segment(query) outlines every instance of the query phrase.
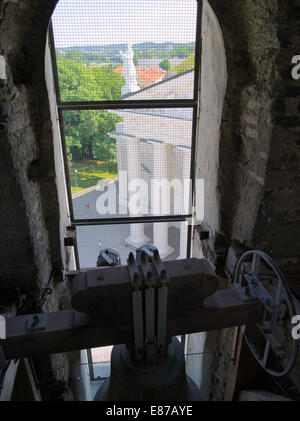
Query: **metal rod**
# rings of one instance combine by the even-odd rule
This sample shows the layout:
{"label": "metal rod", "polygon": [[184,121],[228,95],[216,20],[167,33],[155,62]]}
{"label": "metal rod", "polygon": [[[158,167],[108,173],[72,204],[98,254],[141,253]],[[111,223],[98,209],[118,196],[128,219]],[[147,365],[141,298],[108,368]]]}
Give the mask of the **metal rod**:
{"label": "metal rod", "polygon": [[49,29],[50,52],[51,55],[52,69],[54,79],[55,91],[55,92],[57,103],[61,103],[61,99],[59,85],[58,71],[56,57],[55,49],[55,45],[53,29],[52,20],[50,20]]}
{"label": "metal rod", "polygon": [[199,85],[201,80],[200,75],[201,65],[202,43],[202,18],[203,6],[203,2],[204,1],[200,0],[198,1],[197,10],[197,15],[196,32],[195,55],[195,63],[194,86],[194,99],[197,103],[198,101],[198,97]]}
{"label": "metal rod", "polygon": [[63,160],[65,173],[65,177],[67,188],[68,202],[69,204],[70,216],[71,222],[74,218],[74,212],[72,198],[71,183],[69,169],[68,161],[67,157],[66,142],[65,137],[64,122],[63,118],[62,113],[59,109],[58,111],[59,123],[60,127],[61,141],[63,156]]}
{"label": "metal rod", "polygon": [[158,216],[124,217],[109,218],[89,219],[76,219],[72,221],[72,225],[75,226],[98,225],[102,225],[125,224],[148,223],[166,222],[177,221],[185,221],[189,219],[192,215],[167,215],[163,216]]}
{"label": "metal rod", "polygon": [[[113,326],[106,318],[102,322],[91,324],[88,316],[83,313],[78,313],[73,310],[47,313],[47,325],[45,329],[28,333],[27,325],[30,315],[20,316],[7,319],[6,328],[6,340],[0,340],[0,344],[7,360],[24,357],[46,355],[57,353],[116,344],[133,342],[133,327],[131,322],[118,321],[118,325]],[[186,333],[194,333],[243,325],[259,321],[263,305],[257,300],[246,302],[240,299],[235,289],[217,291],[214,295],[217,301],[223,302],[222,306],[217,304],[206,308],[201,306],[193,311],[170,317],[167,323],[167,331],[170,336],[175,336]]]}
{"label": "metal rod", "polygon": [[167,305],[168,289],[166,285],[165,285],[158,288],[158,299],[157,322],[157,349],[160,354],[163,355],[165,351],[166,343],[166,337],[167,331],[166,333],[167,315]]}
{"label": "metal rod", "polygon": [[85,101],[59,102],[57,107],[61,110],[96,110],[115,109],[119,110],[124,109],[141,109],[145,108],[149,109],[158,108],[193,108],[198,104],[192,99],[182,99],[166,100],[162,99],[160,100],[134,100],[112,101]]}
{"label": "metal rod", "polygon": [[192,143],[191,154],[190,169],[191,189],[191,193],[190,191],[191,197],[191,201],[192,207],[193,209],[195,194],[195,185],[196,165],[195,166],[196,158],[196,152],[197,138],[198,126],[197,122],[198,116],[198,112],[196,108],[193,110],[193,114],[192,135]]}
{"label": "metal rod", "polygon": [[191,256],[191,249],[192,233],[192,228],[190,224],[188,225],[187,240],[187,256],[185,257],[190,258]]}
{"label": "metal rod", "polygon": [[142,281],[139,272],[133,253],[130,253],[128,260],[127,258],[128,266],[128,270],[132,287],[132,310],[134,333],[134,341],[135,355],[136,359],[140,359],[143,357],[144,345],[144,319],[143,308],[142,285]]}
{"label": "metal rod", "polygon": [[143,275],[144,282],[145,288],[144,294],[145,300],[145,348],[146,356],[147,360],[151,360],[155,354],[155,305],[154,288],[155,278],[148,258],[146,254],[142,252],[140,266],[141,271]]}
{"label": "metal rod", "polygon": [[160,355],[164,355],[167,344],[166,340],[167,334],[166,330],[167,320],[168,291],[169,279],[168,274],[163,263],[160,258],[158,250],[156,250],[152,259],[152,265],[154,266],[156,275],[157,299],[157,314],[156,327],[157,325],[156,333],[157,341],[156,345],[157,347],[157,351]]}

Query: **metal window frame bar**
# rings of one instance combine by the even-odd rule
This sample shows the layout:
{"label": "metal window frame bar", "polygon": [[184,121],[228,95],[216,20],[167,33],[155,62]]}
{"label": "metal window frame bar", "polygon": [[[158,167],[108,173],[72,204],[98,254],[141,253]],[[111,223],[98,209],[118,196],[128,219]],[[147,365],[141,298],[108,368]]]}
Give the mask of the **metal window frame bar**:
{"label": "metal window frame bar", "polygon": [[60,92],[59,83],[58,72],[56,56],[55,49],[55,45],[53,28],[52,19],[50,19],[49,27],[48,29],[49,33],[50,51],[51,59],[52,71],[54,79],[54,86],[56,98],[57,105],[61,103],[61,99]]}
{"label": "metal window frame bar", "polygon": [[101,376],[95,377],[94,369],[94,365],[95,363],[93,362],[91,349],[89,348],[90,349],[86,349],[88,362],[90,377],[90,381],[98,381],[105,380],[109,377],[103,377]]}
{"label": "metal window frame bar", "polygon": [[103,225],[126,224],[146,223],[169,222],[174,222],[178,221],[179,222],[186,221],[193,216],[191,214],[187,214],[185,215],[167,215],[151,216],[129,217],[103,218],[89,219],[77,219],[72,221],[71,225],[75,226],[98,225]]}
{"label": "metal window frame bar", "polygon": [[[70,213],[71,225],[76,226],[121,224],[166,222],[175,221],[185,221],[191,218],[192,214],[184,215],[177,215],[159,216],[118,218],[76,219],[74,216],[69,169],[67,158],[64,124],[63,111],[72,110],[103,110],[114,109],[169,108],[193,108],[193,113],[191,143],[191,160],[190,175],[192,182],[192,204],[194,200],[195,176],[195,158],[197,135],[199,108],[199,100],[198,96],[200,79],[202,35],[202,0],[197,0],[197,16],[196,27],[194,77],[194,86],[193,99],[153,100],[130,100],[126,99],[118,101],[77,101],[73,102],[61,101],[58,73],[55,49],[55,45],[52,22],[50,20],[49,31],[49,36],[52,66],[57,104],[62,145],[65,174]],[[187,236],[187,258],[190,257],[191,249],[191,240],[192,228],[189,224]],[[80,268],[77,244],[75,242],[75,256],[77,267]]]}
{"label": "metal window frame bar", "polygon": [[107,110],[134,109],[138,109],[169,108],[193,108],[197,106],[197,102],[193,99],[185,99],[181,100],[175,99],[166,100],[162,99],[155,100],[131,100],[109,101],[83,101],[69,102],[69,101],[57,103],[58,109],[63,110]]}

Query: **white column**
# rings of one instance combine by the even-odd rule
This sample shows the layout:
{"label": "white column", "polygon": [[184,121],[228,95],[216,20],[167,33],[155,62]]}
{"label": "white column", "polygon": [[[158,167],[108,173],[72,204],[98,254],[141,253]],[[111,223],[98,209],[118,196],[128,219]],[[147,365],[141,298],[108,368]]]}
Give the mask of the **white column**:
{"label": "white column", "polygon": [[[141,150],[140,139],[132,139],[128,138],[127,143],[127,164],[128,186],[129,186],[131,180],[141,179]],[[144,223],[138,223],[136,224],[130,224],[130,235],[124,240],[129,244],[135,247],[139,247],[149,241],[149,237],[145,236],[144,231]],[[141,192],[139,189],[140,200],[142,200],[141,196],[142,196]],[[142,216],[135,213],[135,214],[130,216]],[[129,201],[131,196],[128,193]]]}
{"label": "white column", "polygon": [[[118,187],[119,191],[118,198],[118,213],[121,215],[127,216],[128,210],[128,194],[127,171],[127,146],[128,138],[119,134],[118,135],[114,135],[116,139],[117,160],[118,172]],[[117,128],[120,133],[123,123],[117,123]]]}
{"label": "white column", "polygon": [[[166,222],[153,223],[153,244],[158,248],[160,255],[162,259],[174,252],[174,250],[168,243],[168,232],[169,224]],[[165,144],[159,144],[153,145],[154,152],[153,157],[154,161],[153,170],[153,178],[159,180],[163,180],[168,179],[167,164],[168,160],[167,148]],[[158,202],[154,203],[151,202],[154,210],[158,215],[162,213],[163,208],[162,203],[166,194],[170,195],[170,192],[165,192],[163,187],[156,196]],[[153,198],[151,195],[151,201]]]}
{"label": "white column", "polygon": [[144,224],[142,223],[139,223],[135,224],[130,224],[130,236],[125,239],[126,243],[138,248],[139,247],[145,244],[149,241],[149,237],[145,236],[144,231]]}
{"label": "white column", "polygon": [[188,223],[187,221],[183,221],[181,222],[180,223],[180,248],[179,255],[177,259],[183,259],[187,258],[187,243],[188,227]]}
{"label": "white column", "polygon": [[160,255],[162,259],[166,257],[174,252],[174,248],[170,247],[168,243],[168,223],[166,222],[161,222],[157,223],[153,223],[153,244],[158,248]]}

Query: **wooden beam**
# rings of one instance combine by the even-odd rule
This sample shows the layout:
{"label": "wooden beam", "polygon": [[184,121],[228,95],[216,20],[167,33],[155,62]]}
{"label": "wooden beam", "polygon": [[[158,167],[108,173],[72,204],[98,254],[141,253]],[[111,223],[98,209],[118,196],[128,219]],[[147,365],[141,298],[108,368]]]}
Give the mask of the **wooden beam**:
{"label": "wooden beam", "polygon": [[[117,307],[113,307],[113,316],[94,321],[86,314],[71,310],[49,313],[42,313],[36,316],[47,319],[44,319],[40,329],[37,323],[37,330],[28,329],[31,325],[32,316],[21,316],[7,319],[5,340],[0,340],[0,345],[3,349],[6,358],[11,359],[30,356],[37,356],[116,344],[133,342],[133,329],[131,320],[124,320]],[[259,301],[247,298],[243,290],[230,289],[218,291],[212,296],[207,299],[195,309],[193,300],[191,300],[192,305],[190,310],[187,301],[181,309],[180,314],[173,314],[168,318],[167,327],[167,335],[172,336],[188,333],[194,333],[247,324],[259,320],[263,307]]]}
{"label": "wooden beam", "polygon": [[[104,319],[110,320],[111,324],[116,324],[118,319],[128,323],[132,321],[131,285],[127,266],[116,266],[114,267],[103,267],[81,271],[72,280],[72,308],[79,312],[88,313],[92,320],[102,323]],[[168,307],[167,305],[168,318],[178,316],[199,307],[205,298],[215,293],[219,286],[219,280],[209,264],[205,259],[184,259],[180,260],[170,261],[163,262],[170,279],[168,290]]]}

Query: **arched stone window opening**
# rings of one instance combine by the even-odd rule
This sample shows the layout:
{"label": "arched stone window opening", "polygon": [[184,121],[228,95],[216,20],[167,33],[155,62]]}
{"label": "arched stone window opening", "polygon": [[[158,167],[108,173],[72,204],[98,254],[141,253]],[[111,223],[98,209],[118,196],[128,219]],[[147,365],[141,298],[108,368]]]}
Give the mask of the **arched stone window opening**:
{"label": "arched stone window opening", "polygon": [[[186,57],[173,57],[170,53],[174,48],[180,50],[180,44],[174,42],[164,46],[163,54],[172,57],[173,65],[163,63],[160,50],[158,66],[148,66],[139,56],[138,44],[133,45],[130,38],[126,49],[124,43],[116,49],[70,45],[63,46],[59,26],[63,24],[63,15],[56,17],[61,1],[53,15],[48,47],[46,51],[46,73],[51,108],[61,217],[61,237],[65,236],[67,225],[76,226],[78,247],[67,249],[69,254],[64,253],[64,263],[69,267],[94,266],[99,252],[98,245],[124,249],[121,257],[123,262],[130,250],[148,242],[154,243],[158,247],[163,258],[174,259],[189,256],[203,257],[202,245],[191,239],[193,220],[192,207],[185,204],[193,186],[193,205],[200,203],[203,199],[197,197],[195,178],[204,179],[204,220],[199,221],[210,227],[211,242],[218,227],[217,177],[219,129],[226,86],[226,63],[222,35],[216,18],[207,1],[200,2],[197,21],[196,0],[194,4],[194,20],[195,38]],[[101,158],[108,163],[107,175],[92,174],[93,168],[102,166]],[[105,82],[101,86],[101,80],[106,74],[110,90],[115,87],[115,91],[106,95],[96,89],[105,90]],[[128,197],[128,183],[140,180],[137,190]],[[90,132],[90,139],[102,131],[104,136],[95,142],[81,141]],[[96,379],[93,356],[88,353],[91,378]],[[105,216],[98,211],[101,207],[105,209],[110,199],[114,203]],[[141,219],[148,212],[155,217],[150,219],[151,225],[142,223]],[[188,196],[184,190],[184,179],[191,179]],[[154,180],[160,182],[149,189],[142,183],[148,184]],[[192,353],[191,344],[193,339],[188,339],[186,349]],[[130,199],[138,209],[128,210]],[[63,34],[72,30],[67,21]],[[147,202],[149,192],[156,200]],[[124,225],[111,224],[115,218]],[[157,191],[161,194],[162,201],[157,200]],[[167,195],[171,206],[165,206]],[[147,66],[155,75],[147,74]],[[83,170],[86,163],[89,167],[88,171]],[[85,83],[80,83],[80,77],[85,79]],[[149,82],[145,76],[154,78]],[[195,61],[195,66],[191,65],[191,59]],[[81,358],[87,359],[83,351]],[[117,192],[117,200],[112,197]],[[131,224],[129,218],[137,222]],[[198,357],[197,365],[202,363]],[[201,378],[195,381],[201,384]],[[164,185],[163,180],[170,184]]]}
{"label": "arched stone window opening", "polygon": [[[220,227],[225,241],[220,260],[223,265],[230,242],[244,246],[263,250],[272,256],[292,283],[297,285],[299,271],[298,208],[299,119],[297,81],[291,78],[292,57],[298,54],[299,5],[296,0],[288,2],[222,1],[210,0],[223,30],[228,68],[228,84],[221,128],[219,171],[219,186],[211,176],[205,206],[217,202],[211,213],[205,209],[200,243],[195,233],[192,256],[210,255],[213,250],[215,227]],[[19,288],[22,294],[35,298],[44,312],[68,308],[68,291],[63,269],[76,267],[71,248],[65,248],[66,227],[71,224],[59,140],[53,142],[53,132],[58,130],[58,112],[52,106],[52,126],[45,80],[44,56],[47,28],[51,14],[58,0],[37,0],[33,2],[19,0],[0,2],[0,37],[1,169],[2,173],[0,217],[1,225],[0,248],[2,260],[0,273],[1,291]],[[69,368],[65,355],[52,355],[46,359],[46,380],[42,369],[43,385],[49,384],[46,399],[71,399],[68,388]],[[213,346],[217,344],[214,393],[213,398],[224,399],[225,368],[231,363],[240,374],[240,361],[230,339],[224,338],[223,332],[215,335]],[[195,158],[197,174],[204,176],[218,162],[211,154],[209,160]],[[197,155],[208,146],[201,137]],[[245,361],[241,372],[254,374]],[[54,88],[48,84],[49,93],[55,106]],[[52,288],[52,295],[43,295],[46,287]],[[228,362],[226,354],[234,354],[234,362]],[[141,169],[143,175],[152,169],[145,165]],[[209,113],[200,115],[200,122],[208,119]],[[207,131],[207,139],[214,138],[211,131]],[[49,55],[45,70],[50,72]],[[201,373],[197,365],[194,372]],[[53,364],[50,371],[49,358]],[[232,390],[232,381],[227,383]],[[55,151],[55,169],[53,147]]]}
{"label": "arched stone window opening", "polygon": [[198,94],[200,38],[196,36],[201,23],[201,2],[197,11],[197,0],[187,0],[182,4],[176,0],[145,1],[143,9],[131,0],[129,9],[127,3],[99,1],[79,2],[73,4],[61,1],[57,6],[52,18],[53,30],[54,71],[61,132],[63,137],[63,147],[71,223],[76,226],[78,247],[77,266],[90,267],[95,265],[99,251],[98,246],[116,248],[120,254],[122,263],[126,261],[129,251],[148,242],[154,243],[159,250],[162,258],[175,259],[190,256],[191,242],[191,229],[187,226],[192,216],[192,183],[184,182],[194,178],[194,158],[196,142],[196,122],[198,107]]}

